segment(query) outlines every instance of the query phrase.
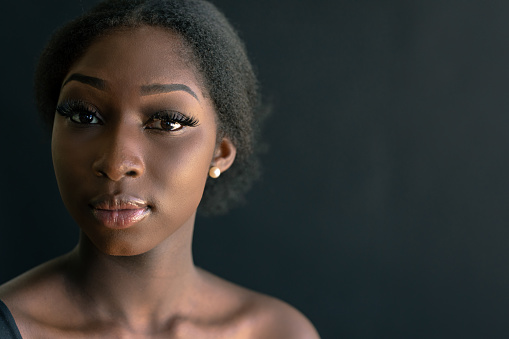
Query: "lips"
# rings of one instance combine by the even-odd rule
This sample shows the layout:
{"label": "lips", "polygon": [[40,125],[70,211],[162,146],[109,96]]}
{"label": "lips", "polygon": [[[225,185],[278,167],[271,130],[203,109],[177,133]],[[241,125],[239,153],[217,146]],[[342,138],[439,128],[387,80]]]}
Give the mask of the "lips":
{"label": "lips", "polygon": [[151,213],[151,209],[147,202],[141,199],[135,197],[123,195],[103,195],[92,200],[90,204],[93,216],[102,224],[106,227],[113,229],[125,229],[130,227],[137,223],[146,217]]}

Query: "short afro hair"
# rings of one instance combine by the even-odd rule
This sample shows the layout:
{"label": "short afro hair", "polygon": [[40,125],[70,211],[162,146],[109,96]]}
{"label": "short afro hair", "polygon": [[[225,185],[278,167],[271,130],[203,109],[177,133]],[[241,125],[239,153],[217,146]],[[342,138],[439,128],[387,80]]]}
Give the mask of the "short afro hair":
{"label": "short afro hair", "polygon": [[218,125],[218,141],[225,136],[231,140],[238,151],[233,166],[216,180],[208,179],[199,209],[200,213],[208,215],[221,214],[229,210],[233,205],[243,201],[245,192],[251,187],[253,180],[259,176],[259,166],[255,140],[257,126],[266,110],[262,108],[257,79],[247,55],[243,42],[224,16],[215,6],[205,0],[107,0],[100,3],[89,11],[58,29],[53,35],[40,56],[35,73],[35,92],[37,107],[45,124],[52,125],[62,83],[70,68],[96,39],[116,29],[136,27],[145,25],[165,28],[179,34],[191,50],[194,63],[204,80],[204,87],[210,96],[216,110]]}

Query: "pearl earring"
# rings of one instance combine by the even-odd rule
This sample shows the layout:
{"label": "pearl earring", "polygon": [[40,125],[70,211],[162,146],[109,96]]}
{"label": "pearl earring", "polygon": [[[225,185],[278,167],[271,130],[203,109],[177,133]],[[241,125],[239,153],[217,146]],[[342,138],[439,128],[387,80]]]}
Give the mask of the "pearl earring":
{"label": "pearl earring", "polygon": [[212,166],[209,171],[209,176],[214,179],[219,177],[221,173],[221,171],[218,167],[214,166]]}

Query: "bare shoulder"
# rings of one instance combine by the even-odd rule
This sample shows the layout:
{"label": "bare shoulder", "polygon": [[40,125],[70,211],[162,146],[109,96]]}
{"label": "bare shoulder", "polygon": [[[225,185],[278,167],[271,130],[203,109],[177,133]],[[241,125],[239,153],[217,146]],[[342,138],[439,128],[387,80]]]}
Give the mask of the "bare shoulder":
{"label": "bare shoulder", "polygon": [[229,300],[232,307],[237,309],[237,314],[242,314],[242,321],[244,329],[243,333],[248,334],[242,337],[247,338],[279,339],[283,338],[294,339],[319,339],[319,335],[310,321],[299,311],[287,303],[280,300],[236,285],[211,275],[211,279],[215,279],[220,289],[227,291],[228,297],[222,300]]}
{"label": "bare shoulder", "polygon": [[0,298],[7,306],[16,320],[25,323],[25,320],[37,318],[39,314],[46,314],[48,309],[52,308],[53,303],[48,303],[48,300],[57,300],[56,296],[62,292],[65,288],[63,276],[60,272],[61,263],[60,259],[56,259],[36,267],[21,275],[7,282],[0,286]]}
{"label": "bare shoulder", "polygon": [[317,331],[308,319],[303,314],[293,307],[284,302],[273,298],[262,296],[259,301],[260,305],[259,322],[258,333],[255,337],[266,338],[284,338],[307,339],[314,339],[319,338]]}

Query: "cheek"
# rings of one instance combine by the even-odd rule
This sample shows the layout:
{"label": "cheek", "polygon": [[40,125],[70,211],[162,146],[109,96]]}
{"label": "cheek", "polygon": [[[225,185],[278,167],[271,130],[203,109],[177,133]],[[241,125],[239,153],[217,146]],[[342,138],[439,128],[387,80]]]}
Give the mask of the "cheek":
{"label": "cheek", "polygon": [[64,203],[69,209],[69,199],[67,199],[68,191],[73,191],[68,188],[73,185],[73,179],[74,179],[83,172],[83,166],[78,166],[80,163],[79,153],[75,152],[75,148],[71,138],[66,137],[66,133],[59,122],[56,116],[52,135],[51,150],[52,154],[52,158],[55,175],[60,193]]}
{"label": "cheek", "polygon": [[77,183],[87,180],[91,172],[91,160],[94,156],[92,147],[86,147],[90,141],[71,133],[65,128],[65,123],[61,117],[56,117],[52,135],[51,149],[52,153],[53,166],[59,189],[65,204],[68,205],[69,202],[67,196],[73,192]]}
{"label": "cheek", "polygon": [[215,147],[215,134],[205,131],[194,131],[193,136],[188,138],[170,137],[169,140],[162,145],[158,145],[150,148],[151,155],[146,157],[146,175],[153,178],[153,189],[159,193],[154,196],[162,201],[158,201],[160,208],[171,209],[185,209],[193,212],[197,208],[202,196]]}

